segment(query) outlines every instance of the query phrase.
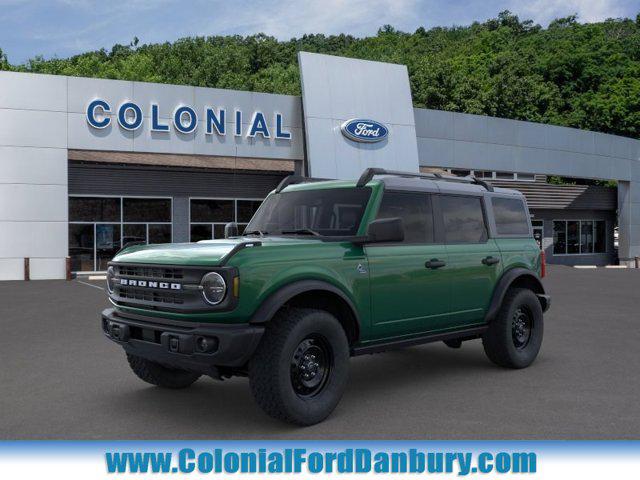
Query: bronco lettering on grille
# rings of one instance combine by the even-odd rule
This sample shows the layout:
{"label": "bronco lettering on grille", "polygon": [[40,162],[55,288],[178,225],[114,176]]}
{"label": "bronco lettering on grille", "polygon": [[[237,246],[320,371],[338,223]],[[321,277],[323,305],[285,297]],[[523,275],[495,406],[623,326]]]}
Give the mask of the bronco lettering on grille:
{"label": "bronco lettering on grille", "polygon": [[121,286],[131,286],[138,287],[155,288],[162,289],[179,290],[183,289],[181,283],[173,283],[153,281],[142,280],[121,278],[119,282]]}

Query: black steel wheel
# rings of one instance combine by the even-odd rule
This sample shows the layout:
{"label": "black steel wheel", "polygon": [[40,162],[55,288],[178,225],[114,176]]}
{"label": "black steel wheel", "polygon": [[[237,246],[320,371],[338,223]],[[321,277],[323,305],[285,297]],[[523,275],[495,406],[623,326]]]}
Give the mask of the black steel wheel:
{"label": "black steel wheel", "polygon": [[325,385],[333,366],[333,353],[325,338],[319,335],[311,335],[299,343],[292,356],[290,372],[292,386],[297,395],[303,398],[311,397],[320,392]]}
{"label": "black steel wheel", "polygon": [[269,323],[257,349],[249,363],[249,379],[252,392],[258,404],[269,416],[300,425],[312,425],[325,419],[336,407],[346,387],[348,378],[349,344],[344,330],[338,320],[326,311],[308,308],[283,308]]}
{"label": "black steel wheel", "polygon": [[515,348],[519,350],[526,348],[531,338],[532,330],[532,323],[531,314],[525,306],[519,306],[514,313],[512,319],[512,337]]}
{"label": "black steel wheel", "polygon": [[541,305],[535,293],[529,289],[519,288],[512,288],[506,293],[500,310],[494,319],[490,322],[488,330],[484,333],[482,339],[485,352],[489,359],[497,365],[509,368],[523,368],[528,366],[536,359],[542,343],[543,335],[543,314]]}

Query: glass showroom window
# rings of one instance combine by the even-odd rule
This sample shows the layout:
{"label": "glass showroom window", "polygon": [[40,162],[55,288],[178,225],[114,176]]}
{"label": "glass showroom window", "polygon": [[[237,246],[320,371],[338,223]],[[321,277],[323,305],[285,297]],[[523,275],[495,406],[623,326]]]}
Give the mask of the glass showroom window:
{"label": "glass showroom window", "polygon": [[72,271],[82,271],[86,272],[106,270],[107,264],[119,249],[128,242],[137,241],[148,243],[171,243],[172,234],[171,198],[95,197],[87,197],[71,196],[69,200],[69,251]]}
{"label": "glass showroom window", "polygon": [[123,198],[123,235],[122,237],[123,245],[129,242],[141,242],[153,244],[164,243],[170,243],[172,238],[172,230],[171,199],[143,198]]}
{"label": "glass showroom window", "polygon": [[606,222],[603,220],[553,220],[553,251],[554,255],[568,255],[602,253],[606,253]]}
{"label": "glass showroom window", "polygon": [[506,172],[487,171],[479,170],[451,169],[444,169],[453,175],[460,176],[465,176],[472,175],[478,178],[489,180],[510,181],[531,182],[535,182],[535,175],[528,173]]}
{"label": "glass showroom window", "polygon": [[237,222],[240,233],[244,229],[263,200],[255,199],[222,199],[200,198],[192,198],[190,201],[190,241],[193,242],[204,240],[224,238],[224,228],[227,222]]}

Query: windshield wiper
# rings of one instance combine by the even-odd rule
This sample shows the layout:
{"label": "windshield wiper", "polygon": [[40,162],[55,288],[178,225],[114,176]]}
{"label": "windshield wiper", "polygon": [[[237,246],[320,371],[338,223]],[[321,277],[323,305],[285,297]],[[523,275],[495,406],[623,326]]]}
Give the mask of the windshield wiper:
{"label": "windshield wiper", "polygon": [[304,234],[316,236],[321,236],[321,234],[314,230],[307,228],[303,228],[299,229],[285,230],[281,231],[281,234]]}
{"label": "windshield wiper", "polygon": [[268,232],[263,232],[260,230],[252,230],[254,231],[244,232],[243,231],[243,236],[255,235],[264,236],[268,234]]}

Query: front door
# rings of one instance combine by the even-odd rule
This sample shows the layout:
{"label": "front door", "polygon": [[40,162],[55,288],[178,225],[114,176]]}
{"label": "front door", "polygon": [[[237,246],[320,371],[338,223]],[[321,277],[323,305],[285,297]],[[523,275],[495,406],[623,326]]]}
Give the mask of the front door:
{"label": "front door", "polygon": [[439,329],[448,323],[450,291],[450,285],[447,279],[448,259],[444,244],[435,244],[433,211],[431,195],[425,193],[385,191],[377,218],[402,218],[406,237],[402,243],[372,244],[365,246],[369,262],[373,327],[374,338],[381,338],[415,334]]}
{"label": "front door", "polygon": [[483,323],[496,283],[502,272],[502,260],[500,252],[494,239],[488,238],[488,231],[484,213],[483,198],[478,196],[441,195],[440,200],[448,261],[451,290],[451,327],[460,327]]}

